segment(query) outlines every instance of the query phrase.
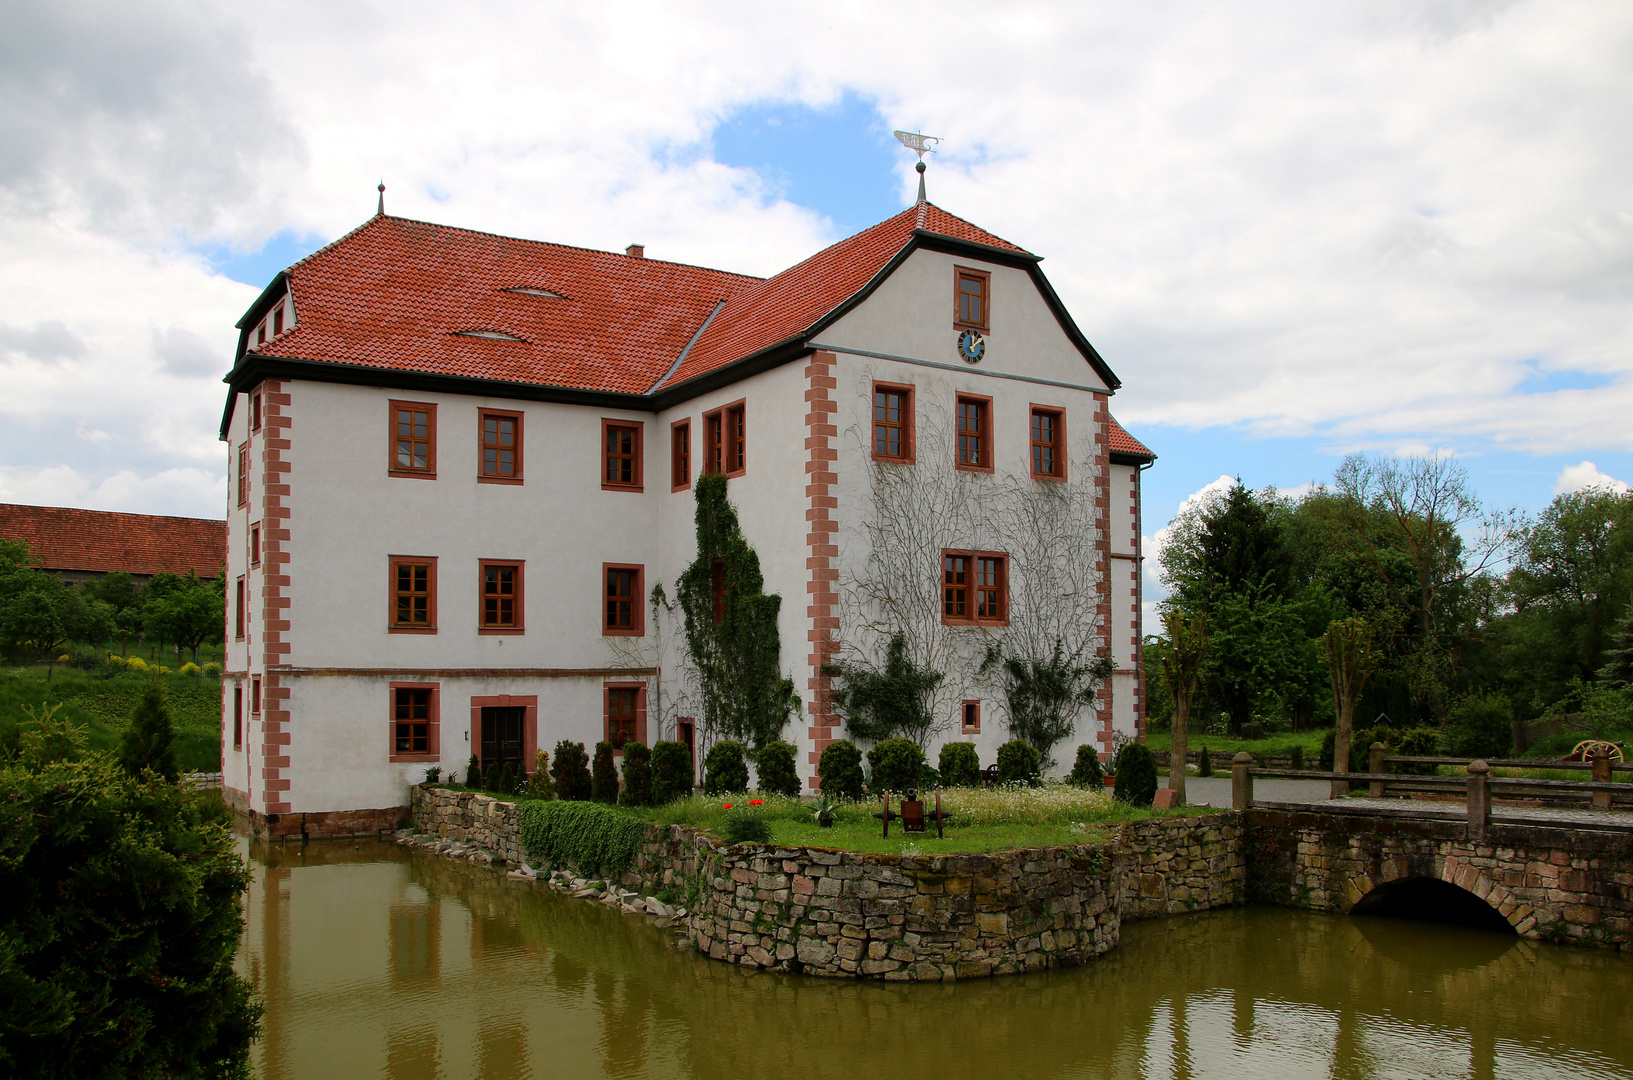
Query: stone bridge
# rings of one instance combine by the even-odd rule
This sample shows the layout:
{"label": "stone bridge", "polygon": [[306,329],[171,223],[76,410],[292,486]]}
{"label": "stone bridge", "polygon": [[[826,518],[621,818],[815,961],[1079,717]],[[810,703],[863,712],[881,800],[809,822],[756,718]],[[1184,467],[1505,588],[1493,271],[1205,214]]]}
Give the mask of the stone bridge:
{"label": "stone bridge", "polygon": [[1405,811],[1316,805],[1255,806],[1245,810],[1244,849],[1247,901],[1343,913],[1396,910],[1422,916],[1449,915],[1472,895],[1522,937],[1633,951],[1633,825],[1625,814],[1605,814],[1601,822],[1491,822],[1480,837],[1471,839],[1469,823],[1452,817],[1416,815]]}

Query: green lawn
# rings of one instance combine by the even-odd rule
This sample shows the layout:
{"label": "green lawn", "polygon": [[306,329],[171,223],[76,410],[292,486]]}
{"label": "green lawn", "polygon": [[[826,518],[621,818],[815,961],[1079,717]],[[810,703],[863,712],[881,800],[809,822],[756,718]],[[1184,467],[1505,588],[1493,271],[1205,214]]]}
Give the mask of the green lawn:
{"label": "green lawn", "polygon": [[0,746],[10,744],[19,725],[29,722],[23,705],[61,704],[61,715],[84,729],[92,749],[114,749],[136,705],[144,685],[156,679],[163,687],[176,728],[178,757],[183,770],[215,772],[220,769],[220,679],[131,673],[90,674],[58,664],[49,681],[44,667],[0,668]]}
{"label": "green lawn", "polygon": [[[1319,753],[1326,731],[1319,729],[1295,733],[1281,733],[1268,736],[1262,740],[1250,741],[1227,736],[1191,734],[1188,739],[1188,749],[1194,752],[1206,747],[1210,752],[1235,754],[1236,752],[1286,754],[1295,746],[1303,746],[1307,761],[1313,763]],[[1147,734],[1146,745],[1153,751],[1167,751],[1171,749],[1171,733],[1164,731]]]}

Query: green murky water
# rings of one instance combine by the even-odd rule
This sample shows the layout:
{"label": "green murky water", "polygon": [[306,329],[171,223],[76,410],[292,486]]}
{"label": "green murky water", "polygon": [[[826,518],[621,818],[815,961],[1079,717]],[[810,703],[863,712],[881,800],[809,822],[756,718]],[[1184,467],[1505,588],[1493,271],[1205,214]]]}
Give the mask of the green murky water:
{"label": "green murky water", "polygon": [[254,1056],[262,1080],[334,1078],[757,1078],[935,1080],[969,1077],[1086,1078],[1476,1078],[1633,1078],[1633,956],[1537,945],[1477,931],[1394,920],[1329,917],[1266,907],[1125,925],[1122,947],[1086,968],[948,985],[855,984],[748,972],[670,948],[670,933],[640,919],[449,860],[369,840],[255,849],[243,961],[268,1003],[264,1037]]}

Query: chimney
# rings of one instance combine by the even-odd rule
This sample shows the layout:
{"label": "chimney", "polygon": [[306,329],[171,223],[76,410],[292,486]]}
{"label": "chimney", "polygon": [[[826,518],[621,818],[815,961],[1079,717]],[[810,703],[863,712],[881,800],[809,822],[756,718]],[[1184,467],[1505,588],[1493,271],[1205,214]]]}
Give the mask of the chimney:
{"label": "chimney", "polygon": [[632,258],[644,258],[644,244],[631,244],[626,249],[626,255]]}

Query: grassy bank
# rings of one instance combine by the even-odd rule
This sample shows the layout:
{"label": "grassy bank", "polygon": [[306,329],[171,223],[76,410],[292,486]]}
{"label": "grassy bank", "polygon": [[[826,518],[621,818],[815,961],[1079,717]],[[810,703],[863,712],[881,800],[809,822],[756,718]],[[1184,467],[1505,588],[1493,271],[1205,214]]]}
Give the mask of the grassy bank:
{"label": "grassy bank", "polygon": [[[1251,741],[1227,736],[1191,734],[1188,739],[1188,750],[1198,752],[1205,747],[1211,752],[1233,754],[1244,751],[1253,754],[1287,754],[1296,746],[1303,747],[1307,761],[1313,763],[1318,756],[1326,730],[1315,730],[1295,733],[1278,733],[1259,740]],[[1148,733],[1145,744],[1153,751],[1170,751],[1172,742],[1170,731]]]}
{"label": "grassy bank", "polygon": [[0,746],[14,738],[17,726],[29,720],[22,706],[61,705],[61,715],[85,730],[90,748],[100,750],[115,748],[136,706],[143,687],[153,680],[163,686],[176,729],[178,758],[183,770],[212,772],[220,769],[220,679],[132,673],[89,674],[59,665],[48,682],[46,669],[34,667],[0,669]]}

